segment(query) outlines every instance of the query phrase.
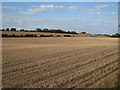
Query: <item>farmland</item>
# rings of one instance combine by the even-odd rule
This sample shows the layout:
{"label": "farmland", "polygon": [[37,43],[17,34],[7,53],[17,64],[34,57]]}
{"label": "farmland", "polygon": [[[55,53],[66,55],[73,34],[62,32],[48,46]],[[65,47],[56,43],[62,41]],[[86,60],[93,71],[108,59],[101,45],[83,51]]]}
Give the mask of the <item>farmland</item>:
{"label": "farmland", "polygon": [[35,35],[38,37],[42,36],[40,35],[51,36],[52,34],[52,37],[64,37],[66,35],[70,37],[108,37],[110,36],[101,35],[87,34],[75,34],[61,33],[57,33],[43,32],[38,32],[32,31],[34,32],[26,31],[28,32],[24,31],[0,31],[0,33],[6,35],[7,33],[8,37],[10,35],[22,36],[22,37],[28,34],[28,35],[32,35],[30,34]]}
{"label": "farmland", "polygon": [[117,79],[118,69],[118,51],[118,39],[116,38],[97,37],[43,37],[39,38],[2,38],[2,84],[3,88],[72,88],[70,89],[77,88],[94,88],[98,87],[102,85],[101,87],[105,87],[104,84],[105,80],[106,82],[107,83],[112,82],[113,87],[114,87],[114,83],[117,83],[113,80]]}
{"label": "farmland", "polygon": [[58,35],[62,37],[65,35],[75,36],[79,36],[76,34],[72,34],[58,33],[54,33],[40,32],[32,32],[18,31],[0,31],[0,33],[4,34],[13,35],[13,34],[17,35],[21,35],[32,34],[36,34],[38,36],[43,35],[47,35],[58,36]]}

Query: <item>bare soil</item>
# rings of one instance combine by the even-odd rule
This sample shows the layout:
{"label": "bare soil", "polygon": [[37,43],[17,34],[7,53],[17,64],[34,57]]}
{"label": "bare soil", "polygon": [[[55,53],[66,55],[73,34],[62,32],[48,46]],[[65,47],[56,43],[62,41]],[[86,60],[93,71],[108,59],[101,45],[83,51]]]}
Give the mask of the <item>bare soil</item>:
{"label": "bare soil", "polygon": [[117,75],[118,68],[118,39],[116,38],[105,38],[85,37],[45,37],[41,38],[3,38],[2,41],[2,66],[3,64],[2,71],[3,71],[2,76],[2,84],[3,88],[72,88],[70,89],[77,88],[88,88],[92,87],[93,88],[97,87],[97,83],[99,85],[107,79],[110,75],[115,74]]}

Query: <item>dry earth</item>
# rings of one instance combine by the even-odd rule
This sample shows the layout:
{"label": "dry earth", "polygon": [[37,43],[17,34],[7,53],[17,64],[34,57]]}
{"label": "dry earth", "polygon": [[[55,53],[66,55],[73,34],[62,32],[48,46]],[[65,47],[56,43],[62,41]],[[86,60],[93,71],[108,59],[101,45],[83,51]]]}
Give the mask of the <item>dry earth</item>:
{"label": "dry earth", "polygon": [[3,52],[2,59],[3,69],[2,78],[2,84],[3,88],[22,88],[20,87],[27,88],[84,88],[97,87],[97,83],[99,85],[105,81],[103,79],[107,80],[105,79],[116,72],[116,76],[117,75],[118,67],[118,39],[116,38],[104,38],[84,37],[46,37],[41,38],[3,38],[2,41],[2,48],[3,46],[2,54]]}

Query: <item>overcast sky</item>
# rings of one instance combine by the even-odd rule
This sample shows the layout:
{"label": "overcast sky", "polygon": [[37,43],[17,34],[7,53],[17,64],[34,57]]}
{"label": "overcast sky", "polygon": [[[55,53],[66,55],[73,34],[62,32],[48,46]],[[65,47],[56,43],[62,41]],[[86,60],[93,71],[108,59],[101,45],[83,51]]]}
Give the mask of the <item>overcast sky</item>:
{"label": "overcast sky", "polygon": [[85,32],[92,33],[101,33],[110,34],[117,33],[118,31],[118,13],[117,15],[118,9],[118,3],[116,2],[3,2],[1,7],[0,8],[2,8],[2,17],[3,21],[2,28],[9,28],[14,27],[18,29],[23,28],[28,29],[45,28],[62,29],[67,31],[70,30],[75,30],[78,32],[87,31]]}

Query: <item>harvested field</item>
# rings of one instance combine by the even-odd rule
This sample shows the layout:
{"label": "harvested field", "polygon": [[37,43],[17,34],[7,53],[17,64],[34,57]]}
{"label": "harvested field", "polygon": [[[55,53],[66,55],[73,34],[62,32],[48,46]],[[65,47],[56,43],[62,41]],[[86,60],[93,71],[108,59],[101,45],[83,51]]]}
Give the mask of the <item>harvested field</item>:
{"label": "harvested field", "polygon": [[81,37],[45,37],[43,38],[3,38],[2,41],[3,42],[2,47],[3,47],[2,54],[3,52],[2,61],[3,66],[2,71],[3,71],[2,76],[2,84],[3,88],[56,88],[88,88],[93,87],[93,88],[97,87],[97,84],[100,85],[100,83],[104,83],[104,78],[106,81],[106,79],[114,74],[117,75],[118,69],[118,44],[118,39],[116,38],[109,38]]}

